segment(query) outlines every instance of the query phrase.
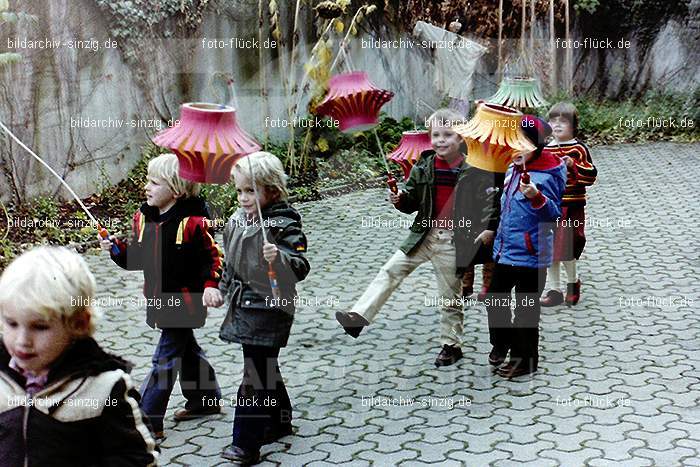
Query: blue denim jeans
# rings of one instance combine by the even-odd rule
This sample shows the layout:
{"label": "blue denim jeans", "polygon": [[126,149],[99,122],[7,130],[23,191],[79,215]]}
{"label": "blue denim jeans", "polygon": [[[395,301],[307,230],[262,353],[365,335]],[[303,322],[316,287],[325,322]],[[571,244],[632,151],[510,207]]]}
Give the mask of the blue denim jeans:
{"label": "blue denim jeans", "polygon": [[204,352],[197,343],[192,329],[184,328],[166,328],[161,330],[161,336],[152,359],[153,368],[141,387],[141,408],[149,418],[155,432],[163,430],[163,418],[167,409],[169,399],[176,380],[179,374],[181,390],[186,400],[185,408],[194,411],[199,409],[218,405],[221,398],[221,391],[217,382],[215,371],[207,360]]}

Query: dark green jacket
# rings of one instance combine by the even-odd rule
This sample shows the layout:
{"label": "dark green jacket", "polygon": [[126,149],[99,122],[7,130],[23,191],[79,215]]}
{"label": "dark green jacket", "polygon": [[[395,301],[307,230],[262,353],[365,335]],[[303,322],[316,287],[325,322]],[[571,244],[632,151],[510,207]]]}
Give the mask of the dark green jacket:
{"label": "dark green jacket", "polygon": [[259,222],[251,225],[246,220],[245,214],[241,208],[230,218],[225,227],[223,238],[225,253],[225,266],[223,276],[219,286],[229,306],[228,311],[219,335],[224,341],[272,347],[284,347],[287,343],[295,312],[296,284],[307,276],[310,266],[305,257],[307,243],[302,227],[300,214],[286,202],[277,202],[263,209],[262,213],[269,240],[279,248],[279,254],[273,265],[277,277],[281,299],[273,299],[268,274],[268,264],[262,256],[263,238]]}
{"label": "dark green jacket", "polygon": [[[490,258],[490,251],[481,251],[478,245],[474,249],[474,239],[485,229],[497,230],[498,223],[498,207],[503,180],[503,174],[495,174],[478,169],[463,162],[460,167],[457,184],[455,188],[455,203],[453,223],[457,253],[457,265],[458,269],[468,266],[481,258]],[[409,235],[399,248],[407,255],[415,251],[422,242],[430,229],[433,216],[435,189],[435,181],[434,160],[436,156],[433,150],[422,152],[420,160],[413,167],[399,202],[395,207],[402,212],[409,214],[418,212],[410,229]],[[481,246],[487,250],[491,248]]]}
{"label": "dark green jacket", "polygon": [[[434,160],[437,154],[432,150],[422,152],[420,159],[413,167],[399,201],[395,206],[400,211],[408,214],[417,213],[411,226],[409,235],[400,246],[401,251],[408,255],[415,251],[420,245],[431,228],[431,222],[433,215],[435,192],[435,179]],[[460,168],[458,180],[465,176],[470,166],[463,162]]]}

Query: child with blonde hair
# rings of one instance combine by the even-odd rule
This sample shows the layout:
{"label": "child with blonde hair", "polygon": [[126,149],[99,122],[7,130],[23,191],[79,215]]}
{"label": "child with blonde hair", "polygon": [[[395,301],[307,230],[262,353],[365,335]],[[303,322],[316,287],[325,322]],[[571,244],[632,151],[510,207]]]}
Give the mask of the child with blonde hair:
{"label": "child with blonde hair", "polygon": [[[260,447],[292,433],[292,407],[279,367],[278,359],[281,348],[287,345],[295,313],[296,284],[307,276],[310,266],[305,257],[307,242],[302,229],[301,215],[287,202],[286,175],[278,158],[268,152],[257,152],[244,157],[234,166],[232,173],[240,207],[227,222],[223,236],[224,248],[227,260],[220,288],[225,295],[229,310],[219,333],[222,340],[241,344],[244,364],[242,380],[237,392],[232,444],[221,456],[244,466],[259,461]],[[268,273],[270,266],[276,275],[277,287],[273,290]],[[266,405],[261,403],[266,400],[270,402]]]}
{"label": "child with blonde hair", "polygon": [[95,327],[95,312],[94,307],[95,281],[84,260],[76,253],[61,247],[38,247],[21,255],[9,265],[0,278],[0,328],[3,334],[0,349],[0,433],[0,457],[3,466],[38,465],[111,465],[138,466],[155,465],[158,454],[155,444],[138,406],[138,395],[129,377],[130,364],[118,357],[104,352],[92,337]]}
{"label": "child with blonde hair", "polygon": [[182,421],[208,415],[219,413],[221,394],[214,370],[197,342],[193,329],[205,325],[207,306],[220,306],[223,302],[218,286],[222,269],[222,255],[211,234],[208,209],[203,199],[199,197],[199,185],[178,176],[179,164],[175,154],[163,154],[149,161],[146,187],[146,201],[134,215],[131,235],[127,242],[111,237],[101,242],[102,249],[110,252],[113,242],[119,247],[119,254],[111,253],[112,261],[126,270],[143,270],[144,276],[143,292],[146,299],[147,325],[161,329],[160,339],[152,359],[153,367],[142,387],[142,408],[150,418],[157,439],[164,439],[163,420],[171,393],[178,375],[183,395],[187,401],[184,407],[175,412],[175,421]]}

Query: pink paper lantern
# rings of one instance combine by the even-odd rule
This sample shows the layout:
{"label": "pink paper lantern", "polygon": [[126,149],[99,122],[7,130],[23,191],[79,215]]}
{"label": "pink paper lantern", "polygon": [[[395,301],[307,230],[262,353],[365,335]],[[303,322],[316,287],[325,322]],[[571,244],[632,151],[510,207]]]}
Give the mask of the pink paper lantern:
{"label": "pink paper lantern", "polygon": [[238,126],[234,108],[228,106],[206,103],[187,103],[182,105],[179,124],[158,133],[153,139],[154,144],[171,150],[178,156],[180,176],[188,180],[201,183],[225,183],[229,181],[233,164],[242,157],[253,152],[259,151],[261,147],[255,139]]}
{"label": "pink paper lantern", "polygon": [[339,122],[339,129],[343,132],[354,132],[367,130],[378,124],[378,118],[381,107],[393,97],[394,93],[390,91],[378,88],[370,82],[367,73],[362,71],[356,71],[333,76],[329,82],[329,91],[325,98],[317,108],[319,114],[329,116]]}
{"label": "pink paper lantern", "polygon": [[422,152],[433,148],[428,130],[417,131],[407,131],[403,132],[402,137],[397,148],[387,155],[387,159],[392,161],[400,165],[404,173],[404,179],[408,179],[413,165],[417,162]]}

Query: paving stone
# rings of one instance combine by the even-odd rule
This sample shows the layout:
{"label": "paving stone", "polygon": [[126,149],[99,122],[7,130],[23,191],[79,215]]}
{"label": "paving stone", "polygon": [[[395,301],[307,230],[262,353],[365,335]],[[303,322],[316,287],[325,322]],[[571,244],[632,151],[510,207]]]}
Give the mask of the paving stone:
{"label": "paving stone", "polygon": [[[356,340],[344,334],[334,319],[335,310],[348,309],[407,234],[402,231],[362,227],[362,217],[379,216],[388,222],[412,219],[389,206],[383,189],[372,189],[296,206],[303,216],[312,271],[298,287],[300,296],[310,299],[298,308],[289,345],[281,351],[280,362],[294,408],[295,434],[262,449],[263,466],[391,465],[500,466],[700,466],[700,329],[697,324],[700,224],[686,219],[700,219],[700,204],[690,187],[700,179],[699,144],[656,143],[592,148],[600,177],[589,191],[588,220],[612,221],[612,228],[601,221],[586,227],[587,245],[577,269],[583,283],[581,302],[575,306],[542,309],[539,371],[532,377],[506,381],[495,375],[485,360],[490,350],[484,304],[471,304],[465,312],[464,359],[450,367],[437,369],[432,365],[439,348],[439,310],[425,304],[425,296],[436,295],[432,267],[424,264],[405,280],[374,322]],[[99,298],[124,299],[124,306],[105,307],[95,337],[107,350],[124,356],[135,364],[131,377],[138,387],[146,376],[159,333],[145,326],[145,310],[131,302],[141,296],[142,274],[118,269],[103,253],[84,255],[98,282]],[[177,385],[170,402],[160,464],[196,466],[229,465],[219,455],[231,442],[233,407],[226,406],[222,415],[175,425],[171,413],[185,402]],[[194,333],[215,367],[225,399],[235,396],[242,372],[242,348],[219,340],[218,333],[225,309],[210,309],[207,324]],[[408,406],[363,407],[363,396],[403,397],[414,401]],[[472,404],[464,407],[423,406],[419,401],[433,397],[456,401],[466,397]],[[695,299],[693,306],[663,306],[653,302],[677,296]],[[590,401],[614,399],[613,407],[595,407]],[[662,187],[656,187],[648,180],[666,180]],[[316,305],[315,297],[332,301]],[[477,267],[477,288],[482,279]]]}

